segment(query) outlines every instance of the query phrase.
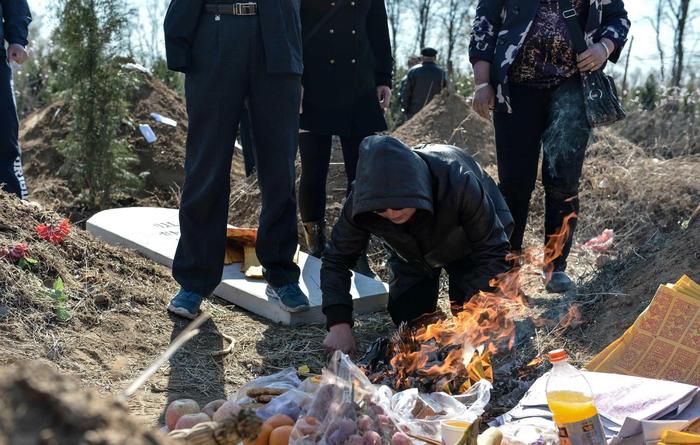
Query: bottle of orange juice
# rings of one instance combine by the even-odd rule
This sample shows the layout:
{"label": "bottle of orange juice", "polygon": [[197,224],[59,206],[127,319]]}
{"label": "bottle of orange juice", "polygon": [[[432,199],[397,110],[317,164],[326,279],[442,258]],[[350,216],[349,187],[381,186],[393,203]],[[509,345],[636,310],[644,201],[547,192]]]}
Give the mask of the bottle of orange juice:
{"label": "bottle of orange juice", "polygon": [[594,402],[590,386],[582,373],[577,369],[568,363],[568,355],[563,349],[551,351],[548,355],[553,367],[548,379],[546,388],[547,400],[549,407],[553,414],[553,419],[558,428],[561,445],[606,445],[605,433]]}

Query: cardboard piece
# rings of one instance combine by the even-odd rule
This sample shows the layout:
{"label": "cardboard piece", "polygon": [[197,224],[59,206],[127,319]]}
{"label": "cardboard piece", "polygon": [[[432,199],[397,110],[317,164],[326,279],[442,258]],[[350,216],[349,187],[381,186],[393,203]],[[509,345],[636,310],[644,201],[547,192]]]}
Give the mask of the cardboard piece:
{"label": "cardboard piece", "polygon": [[[180,235],[177,209],[151,208],[132,207],[132,208],[113,209],[100,212],[88,220],[86,225],[89,232],[108,243],[134,249],[149,258],[161,264],[171,267]],[[286,324],[315,323],[325,323],[325,318],[321,311],[320,271],[321,261],[300,251],[298,263],[301,269],[300,286],[309,296],[311,307],[309,311],[301,313],[288,313],[265,296],[266,282],[261,280],[247,278],[241,271],[241,264],[232,264],[224,268],[221,284],[215,289],[214,294],[238,306],[275,322]],[[355,313],[359,314],[379,311],[386,308],[388,288],[385,284],[365,276],[353,273],[351,292],[354,302]]]}

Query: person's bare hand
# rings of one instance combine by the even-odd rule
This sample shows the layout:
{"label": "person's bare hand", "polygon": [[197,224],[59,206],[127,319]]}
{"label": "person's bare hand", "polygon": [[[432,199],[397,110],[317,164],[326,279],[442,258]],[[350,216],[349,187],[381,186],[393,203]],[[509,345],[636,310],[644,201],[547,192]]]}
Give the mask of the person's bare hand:
{"label": "person's bare hand", "polygon": [[392,95],[391,89],[387,86],[377,86],[377,94],[380,105],[382,109],[388,108]]}
{"label": "person's bare hand", "polygon": [[324,346],[327,352],[331,354],[337,350],[339,350],[347,354],[355,352],[356,346],[351,326],[347,323],[340,323],[330,327],[329,331],[324,341]]}
{"label": "person's bare hand", "polygon": [[28,57],[28,54],[26,50],[23,45],[17,44],[10,44],[7,49],[8,59],[9,63],[13,61],[20,65],[24,63]]}
{"label": "person's bare hand", "polygon": [[473,110],[481,117],[488,120],[490,119],[490,112],[495,106],[495,91],[491,85],[488,85],[475,92],[472,104]]}
{"label": "person's bare hand", "polygon": [[578,56],[577,59],[577,67],[582,72],[591,72],[601,68],[607,59],[607,53],[603,43],[596,43]]}

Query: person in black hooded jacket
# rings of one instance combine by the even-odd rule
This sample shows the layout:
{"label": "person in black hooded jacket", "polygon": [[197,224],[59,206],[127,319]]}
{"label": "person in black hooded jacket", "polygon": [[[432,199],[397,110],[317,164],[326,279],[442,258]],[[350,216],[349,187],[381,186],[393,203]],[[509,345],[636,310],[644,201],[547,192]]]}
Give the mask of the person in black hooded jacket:
{"label": "person in black hooded jacket", "polygon": [[490,290],[489,281],[510,268],[505,260],[510,248],[508,238],[513,225],[513,219],[495,183],[466,152],[456,147],[444,145],[427,145],[413,151],[397,139],[385,136],[372,136],[363,140],[360,149],[357,177],[323,255],[321,273],[322,307],[329,331],[324,345],[330,350],[352,351],[355,346],[352,330],[351,270],[365,247],[370,234],[379,238],[390,251],[389,265],[391,273],[388,309],[394,323],[408,322],[437,310],[440,270],[445,269],[449,276],[449,298],[455,309],[481,290]]}

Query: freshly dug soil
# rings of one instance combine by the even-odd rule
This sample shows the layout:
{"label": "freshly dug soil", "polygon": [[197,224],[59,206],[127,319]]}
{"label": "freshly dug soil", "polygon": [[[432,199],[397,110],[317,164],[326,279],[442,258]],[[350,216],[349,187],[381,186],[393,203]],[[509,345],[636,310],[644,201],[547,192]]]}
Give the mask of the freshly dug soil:
{"label": "freshly dug soil", "polygon": [[113,399],[102,397],[93,390],[82,390],[80,383],[76,378],[63,375],[48,363],[34,362],[24,362],[0,370],[0,445],[25,445],[44,444],[67,445],[164,445],[177,443],[161,433],[146,427],[129,413],[126,406]]}
{"label": "freshly dug soil", "polygon": [[[122,125],[121,134],[126,138],[140,161],[133,168],[133,173],[145,179],[143,188],[134,196],[116,197],[121,205],[149,204],[177,205],[179,190],[184,180],[184,158],[187,129],[187,116],[185,106],[181,98],[158,79],[142,71],[132,71],[137,81],[128,98],[130,120]],[[65,178],[58,173],[65,160],[56,147],[70,129],[71,111],[65,103],[58,101],[34,112],[21,121],[20,140],[22,145],[25,174],[32,199],[37,200],[67,214],[78,213],[80,217],[80,204],[75,202],[80,192]],[[139,124],[149,124],[158,139],[152,144],[146,143],[139,130]],[[178,123],[175,127],[156,122],[150,115],[151,111],[173,119]]]}
{"label": "freshly dug soil", "polygon": [[464,98],[445,90],[427,105],[409,120],[395,130],[392,135],[400,139],[409,146],[430,143],[455,145],[466,150],[481,164],[485,166],[496,162],[496,156],[493,127],[491,123],[481,118],[472,111],[470,106]]}

